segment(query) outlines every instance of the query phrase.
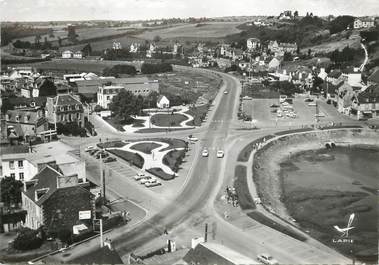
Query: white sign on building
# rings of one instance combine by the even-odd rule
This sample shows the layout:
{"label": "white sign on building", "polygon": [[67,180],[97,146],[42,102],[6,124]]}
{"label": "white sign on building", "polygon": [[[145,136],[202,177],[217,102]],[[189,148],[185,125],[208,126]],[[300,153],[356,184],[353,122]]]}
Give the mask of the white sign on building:
{"label": "white sign on building", "polygon": [[91,219],[91,211],[89,210],[85,211],[79,211],[79,220]]}

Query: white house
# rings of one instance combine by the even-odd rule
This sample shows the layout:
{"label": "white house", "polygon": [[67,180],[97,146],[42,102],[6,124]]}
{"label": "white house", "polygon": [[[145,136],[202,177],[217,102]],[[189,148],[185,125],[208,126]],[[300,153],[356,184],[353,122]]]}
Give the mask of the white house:
{"label": "white house", "polygon": [[101,106],[102,108],[107,109],[109,108],[109,105],[112,101],[113,97],[117,95],[124,87],[123,86],[113,85],[104,85],[99,87],[97,95],[97,104]]}
{"label": "white house", "polygon": [[374,20],[373,20],[369,18],[358,18],[354,20],[354,29],[367,28],[374,27],[375,25],[375,24]]}
{"label": "white house", "polygon": [[321,68],[319,73],[318,76],[320,78],[325,81],[328,75],[325,70],[325,68]]}
{"label": "white house", "polygon": [[247,40],[247,46],[248,50],[255,50],[259,48],[260,48],[260,40],[256,38],[250,38],[248,39]]}
{"label": "white house", "polygon": [[275,57],[269,62],[268,66],[270,70],[271,69],[278,69],[280,67],[281,63],[281,61]]}
{"label": "white house", "polygon": [[73,58],[82,59],[83,57],[83,53],[81,51],[77,51],[73,54]]}
{"label": "white house", "polygon": [[73,57],[73,52],[69,50],[65,50],[67,51],[63,51],[62,54],[62,58],[68,59]]}
{"label": "white house", "polygon": [[160,95],[157,100],[157,107],[160,108],[168,108],[170,107],[170,103],[168,99],[164,95]]}
{"label": "white house", "polygon": [[130,53],[137,53],[139,49],[140,45],[137,43],[132,43],[130,46]]}

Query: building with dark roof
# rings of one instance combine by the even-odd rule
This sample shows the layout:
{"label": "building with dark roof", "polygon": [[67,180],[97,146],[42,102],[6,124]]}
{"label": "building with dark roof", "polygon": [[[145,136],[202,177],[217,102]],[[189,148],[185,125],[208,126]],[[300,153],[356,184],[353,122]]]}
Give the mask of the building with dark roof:
{"label": "building with dark roof", "polygon": [[126,90],[131,92],[136,95],[140,95],[145,96],[154,91],[159,92],[159,84],[157,80],[150,80],[146,77],[119,78],[109,77],[104,78],[88,80],[79,80],[71,83],[75,92],[82,96],[89,99],[96,98],[97,93],[104,87],[106,88],[110,86],[119,87]]}
{"label": "building with dark roof", "polygon": [[7,135],[9,138],[10,134],[14,134],[14,136],[23,138],[27,142],[36,138],[37,137],[41,137],[42,134],[48,130],[48,124],[47,120],[44,115],[42,108],[36,107],[37,108],[32,108],[9,110],[7,111],[5,116],[7,132],[9,133]]}
{"label": "building with dark roof", "polygon": [[199,243],[184,256],[183,260],[188,264],[211,264],[226,265],[249,264],[258,264],[258,262],[231,249],[223,245],[218,244],[209,242],[204,243]]}
{"label": "building with dark roof", "polygon": [[64,94],[62,95],[58,95],[53,98],[47,98],[46,107],[47,119],[50,124],[62,123],[63,124],[71,122],[75,122],[82,126],[84,125],[84,110],[83,106],[78,97],[68,94]]}
{"label": "building with dark roof", "polygon": [[356,100],[353,104],[352,109],[355,114],[356,114],[358,119],[363,118],[361,117],[368,118],[379,117],[379,84],[373,84],[375,85],[371,85],[357,95]]}
{"label": "building with dark roof", "polygon": [[22,208],[27,211],[26,221],[24,225],[32,229],[37,229],[43,225],[48,231],[56,231],[59,229],[65,228],[72,231],[72,227],[80,223],[79,216],[79,211],[93,211],[93,196],[90,192],[79,185],[77,175],[65,176],[57,165],[47,165],[43,168],[29,181],[24,182],[24,189],[22,193]]}

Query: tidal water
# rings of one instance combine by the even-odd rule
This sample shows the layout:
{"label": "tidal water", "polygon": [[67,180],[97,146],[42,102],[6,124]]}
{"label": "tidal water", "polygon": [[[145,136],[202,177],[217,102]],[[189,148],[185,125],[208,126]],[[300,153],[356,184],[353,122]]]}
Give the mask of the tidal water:
{"label": "tidal water", "polygon": [[349,215],[355,212],[354,228],[350,234],[355,243],[348,245],[329,244],[344,253],[349,252],[361,256],[377,256],[378,216],[379,162],[379,148],[364,146],[354,146],[352,147],[339,147],[332,149],[326,149],[314,151],[307,151],[289,155],[288,160],[281,164],[281,171],[284,202],[291,214],[305,230],[313,231],[315,236],[327,244],[340,236],[332,225],[346,226]]}

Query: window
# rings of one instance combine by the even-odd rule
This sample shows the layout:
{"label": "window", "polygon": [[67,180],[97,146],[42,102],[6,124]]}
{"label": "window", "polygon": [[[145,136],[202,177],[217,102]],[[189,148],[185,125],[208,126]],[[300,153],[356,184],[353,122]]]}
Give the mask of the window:
{"label": "window", "polygon": [[23,161],[21,160],[18,161],[18,166],[19,168],[23,168]]}
{"label": "window", "polygon": [[9,161],[9,167],[10,169],[14,169],[14,161]]}
{"label": "window", "polygon": [[11,178],[15,178],[15,173],[11,173],[10,176]]}
{"label": "window", "polygon": [[19,180],[23,181],[24,179],[24,173],[19,173]]}

